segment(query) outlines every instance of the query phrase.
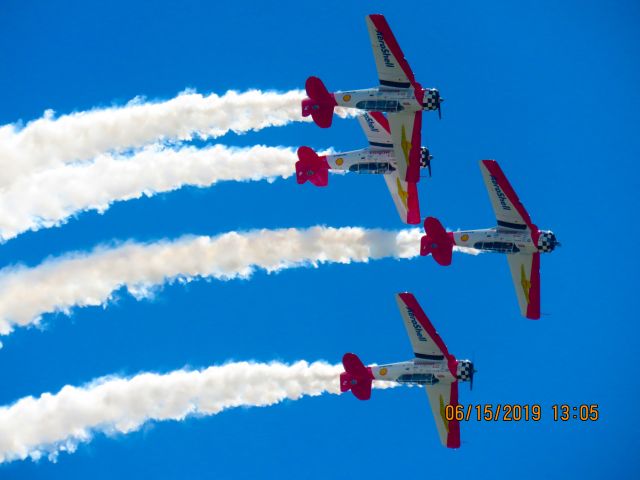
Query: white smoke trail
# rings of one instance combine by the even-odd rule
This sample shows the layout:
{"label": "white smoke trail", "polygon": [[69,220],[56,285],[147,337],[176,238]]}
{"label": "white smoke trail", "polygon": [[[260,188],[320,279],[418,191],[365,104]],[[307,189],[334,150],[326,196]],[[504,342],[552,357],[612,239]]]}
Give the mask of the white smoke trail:
{"label": "white smoke trail", "polygon": [[0,240],[6,241],[28,230],[36,230],[61,224],[73,214],[91,209],[103,212],[115,201],[122,201],[174,190],[186,185],[206,187],[225,180],[241,181],[286,178],[294,174],[297,157],[292,148],[256,146],[249,148],[232,148],[219,145],[200,149],[189,147],[169,149],[157,145],[142,150],[131,156],[100,155],[93,161],[53,167],[19,179],[0,192]]}
{"label": "white smoke trail", "polygon": [[[185,92],[172,99],[161,102],[145,102],[140,99],[135,99],[124,106],[92,110],[65,115],[55,118],[53,112],[49,111],[40,119],[30,122],[25,127],[15,124],[0,126],[0,158],[2,162],[0,173],[0,188],[5,187],[19,177],[59,163],[68,163],[90,159],[105,152],[126,150],[165,140],[189,140],[196,136],[204,139],[218,137],[230,131],[238,133],[274,126],[281,126],[294,121],[309,121],[302,118],[300,103],[304,95],[303,91],[297,90],[281,93],[252,90],[242,93],[230,91],[221,96],[215,94],[205,95],[189,92]],[[341,116],[353,115],[357,112],[336,109],[336,113]]]}
{"label": "white smoke trail", "polygon": [[130,378],[104,377],[82,387],[67,385],[55,394],[46,393],[37,398],[31,396],[20,399],[12,405],[0,408],[0,463],[29,458],[36,460],[47,454],[52,461],[60,451],[74,452],[79,442],[89,442],[95,433],[124,434],[137,430],[144,424],[151,421],[180,420],[193,416],[215,415],[227,409],[242,406],[269,406],[287,399],[296,400],[304,396],[316,396],[326,393],[339,394],[338,376],[343,367],[322,362],[309,363],[300,361],[293,364],[272,363],[268,364],[240,362],[193,371],[179,370],[165,374],[143,373]]}
{"label": "white smoke trail", "polygon": [[115,291],[123,286],[138,299],[151,296],[153,288],[175,280],[188,281],[205,277],[226,280],[250,277],[258,267],[272,273],[294,267],[315,266],[320,263],[338,263],[365,262],[386,257],[410,258],[418,255],[421,232],[418,228],[397,231],[373,230],[351,227],[339,228],[313,227],[308,229],[258,230],[240,233],[232,232],[213,237],[205,236],[185,236],[172,241],[165,240],[147,244],[130,242],[114,246],[100,246],[89,252],[77,252],[50,259],[35,267],[11,266],[0,270],[0,334],[9,334],[15,326],[28,326],[38,322],[44,313],[61,311],[67,313],[74,307],[104,305]]}

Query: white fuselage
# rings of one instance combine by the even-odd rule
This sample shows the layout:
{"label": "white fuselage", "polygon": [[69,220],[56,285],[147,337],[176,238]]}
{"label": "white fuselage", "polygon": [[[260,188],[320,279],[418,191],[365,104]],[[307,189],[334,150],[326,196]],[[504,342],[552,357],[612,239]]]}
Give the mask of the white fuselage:
{"label": "white fuselage", "polygon": [[392,149],[375,149],[367,148],[363,149],[340,153],[333,155],[327,155],[326,160],[331,170],[342,171],[349,171],[359,173],[385,174],[396,170],[396,162],[394,153]]}
{"label": "white fuselage", "polygon": [[489,229],[461,231],[452,232],[455,245],[465,247],[474,248],[480,250],[499,253],[525,253],[529,254],[539,252],[539,250],[533,241],[529,230],[521,231],[515,231],[493,228]]}
{"label": "white fuselage", "polygon": [[414,360],[370,367],[375,380],[392,381],[402,383],[406,383],[426,385],[431,385],[443,382],[448,384],[453,382],[457,379],[451,373],[446,360],[434,360],[434,361],[418,359]]}
{"label": "white fuselage", "polygon": [[414,112],[421,110],[433,110],[438,109],[435,100],[437,90],[431,89],[424,89],[424,98],[422,103],[418,102],[414,89],[387,89],[372,88],[368,89],[334,92],[333,94],[338,106],[368,111],[391,112],[407,111]]}

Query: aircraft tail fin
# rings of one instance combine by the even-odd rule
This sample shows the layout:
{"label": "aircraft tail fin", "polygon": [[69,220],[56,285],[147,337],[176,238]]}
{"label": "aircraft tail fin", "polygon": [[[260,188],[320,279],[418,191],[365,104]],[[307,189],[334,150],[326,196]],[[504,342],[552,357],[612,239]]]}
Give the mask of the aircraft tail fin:
{"label": "aircraft tail fin", "polygon": [[296,171],[297,184],[303,184],[308,181],[317,186],[327,186],[328,182],[328,175],[329,165],[326,160],[326,156],[318,156],[314,150],[306,146],[300,146],[297,152],[299,160],[295,163]]}
{"label": "aircraft tail fin", "polygon": [[361,360],[354,353],[346,353],[343,357],[342,361],[345,371],[340,376],[340,386],[341,392],[345,392],[351,390],[354,395],[360,400],[368,400],[371,396],[372,382],[374,378],[370,368],[365,367]]}
{"label": "aircraft tail fin", "polygon": [[420,255],[425,256],[431,254],[436,262],[441,265],[446,266],[450,265],[452,260],[452,252],[454,243],[452,233],[446,231],[440,222],[433,217],[427,217],[424,222],[424,226],[426,234],[421,240],[421,250]]}
{"label": "aircraft tail fin", "polygon": [[327,89],[321,80],[316,77],[312,76],[307,79],[305,86],[308,97],[302,101],[302,116],[306,117],[310,115],[316,124],[322,128],[327,128],[331,126],[332,122],[334,108],[337,104],[335,98]]}

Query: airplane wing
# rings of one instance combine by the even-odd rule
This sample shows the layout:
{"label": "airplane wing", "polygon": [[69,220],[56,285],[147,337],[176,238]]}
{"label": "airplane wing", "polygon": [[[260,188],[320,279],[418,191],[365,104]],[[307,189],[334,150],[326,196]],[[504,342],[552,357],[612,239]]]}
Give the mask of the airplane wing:
{"label": "airplane wing", "polygon": [[446,420],[445,411],[447,405],[458,406],[458,382],[456,381],[450,384],[441,383],[433,385],[427,385],[426,389],[430,404],[441,441],[443,445],[449,448],[460,448],[460,422],[454,419],[449,421]]}
{"label": "airplane wing", "polygon": [[[384,175],[384,178],[400,217],[404,223],[411,224],[419,224],[421,220],[417,187],[415,183],[409,183],[399,176],[397,169],[396,171]],[[385,116],[379,112],[369,112],[357,117],[372,149],[388,150],[393,148],[389,124]]]}
{"label": "airplane wing", "polygon": [[416,112],[407,112],[389,113],[388,117],[391,135],[398,171],[401,179],[411,182],[417,183],[420,178],[421,131],[422,125],[422,111]]}
{"label": "airplane wing", "polygon": [[452,383],[444,382],[426,386],[429,400],[441,441],[446,446],[450,448],[460,448],[460,430],[459,421],[446,421],[445,410],[447,405],[458,405],[457,361],[454,356],[449,353],[446,346],[415,298],[412,293],[400,293],[395,296],[414,350],[414,354],[418,358],[430,360],[438,360],[447,359],[450,372],[454,378]]}
{"label": "airplane wing", "polygon": [[401,88],[408,88],[413,87],[419,90],[422,88],[416,81],[414,75],[405,58],[403,53],[390,28],[384,16],[377,14],[366,16],[366,21],[374,56],[380,83],[382,87]]}
{"label": "airplane wing", "polygon": [[[396,295],[396,299],[408,334],[416,357],[429,360],[455,359],[448,351],[446,346],[415,298],[412,293],[401,293]],[[456,378],[456,372],[454,368],[452,375]]]}
{"label": "airplane wing", "polygon": [[393,145],[390,133],[389,123],[384,114],[377,112],[367,112],[357,117],[371,148],[374,149],[392,149]]}
{"label": "airplane wing", "polygon": [[399,215],[404,223],[416,225],[420,223],[421,219],[417,187],[416,183],[401,180],[397,170],[383,176],[384,178]]}
{"label": "airplane wing", "polygon": [[530,319],[540,319],[540,253],[533,254],[508,254],[507,256],[516,293],[522,315]]}
{"label": "airplane wing", "polygon": [[531,218],[519,199],[497,162],[493,160],[481,160],[480,166],[485,184],[497,219],[498,228],[514,230],[526,230],[527,227],[534,231],[538,230],[532,223]]}

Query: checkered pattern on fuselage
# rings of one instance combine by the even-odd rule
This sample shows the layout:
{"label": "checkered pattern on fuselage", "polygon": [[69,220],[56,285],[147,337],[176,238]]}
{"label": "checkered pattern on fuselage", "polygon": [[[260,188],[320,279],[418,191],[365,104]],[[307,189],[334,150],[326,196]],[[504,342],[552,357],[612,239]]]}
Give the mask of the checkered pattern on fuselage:
{"label": "checkered pattern on fuselage", "polygon": [[457,369],[457,378],[463,381],[470,380],[472,373],[473,368],[473,364],[469,361],[459,361]]}
{"label": "checkered pattern on fuselage", "polygon": [[423,100],[423,108],[427,110],[438,110],[437,93],[434,91],[426,91]]}
{"label": "checkered pattern on fuselage", "polygon": [[555,236],[552,232],[541,232],[538,241],[537,249],[542,253],[547,253],[553,251],[555,247],[557,242]]}
{"label": "checkered pattern on fuselage", "polygon": [[439,92],[435,89],[425,89],[424,92],[424,96],[422,101],[423,109],[428,110],[438,110],[438,104]]}

